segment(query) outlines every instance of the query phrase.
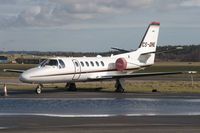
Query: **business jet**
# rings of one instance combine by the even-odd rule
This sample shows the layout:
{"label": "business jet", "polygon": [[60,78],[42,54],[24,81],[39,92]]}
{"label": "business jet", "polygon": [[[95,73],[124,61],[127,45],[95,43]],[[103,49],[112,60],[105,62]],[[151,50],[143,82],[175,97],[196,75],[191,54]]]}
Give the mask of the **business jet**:
{"label": "business jet", "polygon": [[25,71],[19,70],[6,69],[3,71],[14,72],[18,72],[22,73],[20,76],[20,80],[25,83],[38,84],[36,91],[37,94],[40,94],[43,86],[43,84],[52,83],[67,83],[66,86],[69,90],[76,90],[76,82],[98,81],[103,80],[112,79],[116,80],[115,87],[117,92],[124,92],[125,88],[126,88],[125,83],[125,78],[148,76],[162,75],[179,74],[196,73],[192,71],[176,72],[167,72],[145,73],[135,73],[136,71],[144,69],[154,64],[154,62],[158,37],[160,24],[159,22],[153,22],[149,24],[149,25],[143,37],[138,49],[134,51],[129,51],[118,49],[124,52],[116,55],[112,55],[109,57],[103,57],[99,55],[96,57],[61,57],[51,58],[47,59],[42,62],[36,67]]}

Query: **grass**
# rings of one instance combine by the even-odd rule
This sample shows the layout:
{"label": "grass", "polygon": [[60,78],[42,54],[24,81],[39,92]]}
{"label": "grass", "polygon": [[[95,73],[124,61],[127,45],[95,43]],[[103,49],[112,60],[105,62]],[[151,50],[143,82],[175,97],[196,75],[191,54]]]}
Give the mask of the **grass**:
{"label": "grass", "polygon": [[157,89],[157,91],[162,92],[189,92],[193,93],[195,92],[200,93],[200,82],[194,82],[192,85],[192,82],[186,81],[179,81],[173,82],[167,81],[161,82],[155,81],[153,82],[145,82],[137,83],[139,82],[128,83],[127,85],[127,89],[125,90],[130,91],[132,90],[137,91],[152,91],[152,89]]}
{"label": "grass", "polygon": [[[127,81],[126,84],[126,91],[139,92],[150,92],[154,89],[157,89],[157,91],[162,92],[184,93],[200,93],[200,82],[196,82],[196,81],[192,83],[191,81],[174,81],[176,82],[164,81],[160,82],[156,81],[145,82],[137,81],[138,82],[132,81]],[[96,91],[101,91],[99,90],[106,91],[111,91],[111,92],[115,91],[115,86],[114,88],[115,82],[94,82],[92,83],[77,83],[77,87],[79,90]],[[36,85],[28,85],[26,86],[7,86],[7,89],[28,89],[32,90],[36,88]],[[43,88],[49,90],[56,89],[60,89],[64,90],[65,89],[65,85],[63,84],[57,84],[55,85],[45,85],[45,88]],[[2,84],[1,86],[0,84],[0,88],[3,88]]]}
{"label": "grass", "polygon": [[9,76],[10,77],[14,76],[12,77],[16,77],[20,74],[18,73],[13,73],[7,72],[3,72],[3,69],[13,69],[22,70],[26,70],[33,67],[38,66],[34,64],[0,64],[0,77]]}
{"label": "grass", "polygon": [[[172,71],[170,72],[177,71],[197,71],[197,74],[193,74],[194,78],[200,78],[200,62],[160,62],[156,63],[152,66],[145,69],[146,70],[138,71],[143,73],[154,72],[168,72]],[[182,78],[188,78],[188,74],[178,74],[177,75],[173,75],[159,76],[156,77],[165,77]]]}
{"label": "grass", "polygon": [[[185,92],[196,93],[200,93],[200,82],[193,82],[193,85],[191,81],[177,81],[173,82],[167,81],[157,82],[159,81],[143,82],[127,81],[126,84],[126,91],[143,92],[150,92],[154,89],[157,89],[157,91],[162,92],[172,92],[181,93]],[[110,91],[114,91],[115,89],[114,85],[116,84],[113,82],[111,83],[91,83],[81,83],[77,84],[77,87],[80,88],[84,89],[85,88],[101,88],[102,86],[102,90]]]}

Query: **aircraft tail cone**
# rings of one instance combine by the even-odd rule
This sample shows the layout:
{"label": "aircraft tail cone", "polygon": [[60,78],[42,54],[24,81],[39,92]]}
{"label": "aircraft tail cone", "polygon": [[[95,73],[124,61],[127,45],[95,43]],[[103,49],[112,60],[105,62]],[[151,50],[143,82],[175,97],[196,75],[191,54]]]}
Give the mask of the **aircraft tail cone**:
{"label": "aircraft tail cone", "polygon": [[7,96],[7,88],[5,83],[3,86],[3,96]]}

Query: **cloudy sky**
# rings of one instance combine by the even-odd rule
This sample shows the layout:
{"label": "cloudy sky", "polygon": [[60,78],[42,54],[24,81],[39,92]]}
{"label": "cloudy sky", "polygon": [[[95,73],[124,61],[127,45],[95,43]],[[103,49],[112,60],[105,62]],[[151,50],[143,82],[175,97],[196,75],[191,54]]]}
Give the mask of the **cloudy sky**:
{"label": "cloudy sky", "polygon": [[26,50],[30,51],[34,50],[45,51],[87,51],[92,52],[109,51],[111,46],[127,49],[135,49],[137,48],[146,29],[149,23],[153,21],[157,21],[161,22],[161,26],[159,38],[159,45],[179,45],[200,44],[200,0],[0,0],[0,50]]}

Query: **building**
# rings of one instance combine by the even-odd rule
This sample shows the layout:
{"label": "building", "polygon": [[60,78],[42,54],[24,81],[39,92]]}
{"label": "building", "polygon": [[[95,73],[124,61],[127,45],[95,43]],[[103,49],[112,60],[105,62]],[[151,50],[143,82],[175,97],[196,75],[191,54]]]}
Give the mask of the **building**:
{"label": "building", "polygon": [[32,58],[17,58],[15,61],[19,64],[38,64],[42,61],[46,59]]}
{"label": "building", "polygon": [[8,63],[8,58],[5,56],[0,56],[0,63]]}

